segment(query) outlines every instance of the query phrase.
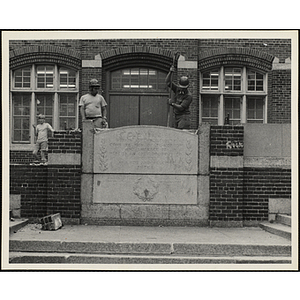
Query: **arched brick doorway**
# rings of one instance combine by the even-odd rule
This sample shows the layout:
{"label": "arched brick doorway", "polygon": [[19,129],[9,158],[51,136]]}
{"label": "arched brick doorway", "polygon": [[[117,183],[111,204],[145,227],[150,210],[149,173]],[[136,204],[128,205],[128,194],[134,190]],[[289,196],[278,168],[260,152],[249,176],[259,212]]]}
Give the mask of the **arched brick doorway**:
{"label": "arched brick doorway", "polygon": [[111,128],[134,125],[150,125],[167,126],[168,104],[167,106],[168,90],[165,85],[165,77],[169,69],[172,59],[171,53],[165,55],[147,52],[134,52],[124,54],[116,55],[103,59],[103,79],[102,86],[105,87],[105,97],[108,103],[109,123]]}

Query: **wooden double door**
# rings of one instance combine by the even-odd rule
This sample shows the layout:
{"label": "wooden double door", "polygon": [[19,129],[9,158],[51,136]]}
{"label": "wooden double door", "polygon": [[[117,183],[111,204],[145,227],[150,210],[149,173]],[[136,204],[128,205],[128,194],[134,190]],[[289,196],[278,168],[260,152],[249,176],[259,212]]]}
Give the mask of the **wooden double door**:
{"label": "wooden double door", "polygon": [[123,126],[140,125],[150,125],[167,126],[168,114],[168,105],[167,103],[168,95],[152,95],[138,94],[134,95],[114,94],[109,95],[109,104],[108,108],[109,120],[109,127],[114,128]]}

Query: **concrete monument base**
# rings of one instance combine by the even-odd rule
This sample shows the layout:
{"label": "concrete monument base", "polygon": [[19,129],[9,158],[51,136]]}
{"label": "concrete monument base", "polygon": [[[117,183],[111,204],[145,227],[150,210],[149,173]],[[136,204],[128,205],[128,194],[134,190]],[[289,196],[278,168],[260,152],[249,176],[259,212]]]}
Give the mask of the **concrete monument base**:
{"label": "concrete monument base", "polygon": [[[82,208],[81,221],[84,224],[111,225],[172,226],[207,226],[209,214],[209,126],[205,125],[197,132],[182,131],[171,128],[156,126],[133,126],[104,130],[95,130],[90,122],[83,122],[83,169],[81,189]],[[198,161],[201,156],[201,163]]]}

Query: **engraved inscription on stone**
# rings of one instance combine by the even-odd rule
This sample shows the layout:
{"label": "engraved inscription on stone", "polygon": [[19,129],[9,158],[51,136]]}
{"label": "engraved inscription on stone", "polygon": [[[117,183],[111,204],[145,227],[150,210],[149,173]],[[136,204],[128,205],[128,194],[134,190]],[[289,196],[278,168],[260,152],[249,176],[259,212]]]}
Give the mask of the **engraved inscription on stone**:
{"label": "engraved inscription on stone", "polygon": [[137,204],[197,204],[197,175],[139,175],[129,174],[125,176],[117,174],[94,174],[93,195],[93,203],[123,203],[128,204],[132,203]]}
{"label": "engraved inscription on stone", "polygon": [[145,175],[143,176],[138,178],[134,184],[133,187],[133,191],[136,196],[140,199],[145,202],[153,200],[155,196],[158,192],[158,189],[159,185],[157,181]]}
{"label": "engraved inscription on stone", "polygon": [[112,129],[95,133],[94,154],[94,173],[100,173],[161,174],[197,174],[198,140],[198,136],[192,133],[159,126],[131,126],[114,129]]}

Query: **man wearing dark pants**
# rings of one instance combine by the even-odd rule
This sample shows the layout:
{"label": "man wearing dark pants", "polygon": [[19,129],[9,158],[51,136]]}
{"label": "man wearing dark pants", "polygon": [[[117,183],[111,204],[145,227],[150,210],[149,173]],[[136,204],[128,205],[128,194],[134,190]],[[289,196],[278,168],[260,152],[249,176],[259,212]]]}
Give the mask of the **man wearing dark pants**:
{"label": "man wearing dark pants", "polygon": [[169,99],[169,105],[173,107],[175,122],[175,128],[180,129],[190,129],[190,112],[189,107],[192,101],[192,95],[188,90],[189,84],[189,80],[186,76],[182,76],[179,81],[179,84],[175,84],[174,82],[171,82],[171,75],[175,69],[172,64],[170,71],[166,77],[166,85],[175,93],[174,99]]}

